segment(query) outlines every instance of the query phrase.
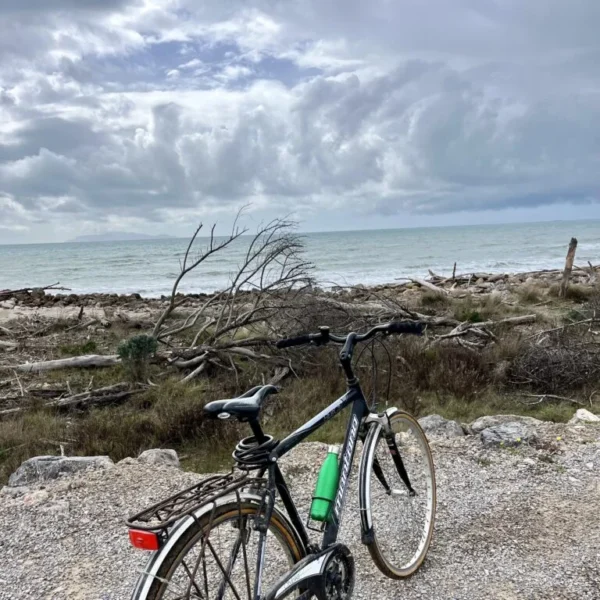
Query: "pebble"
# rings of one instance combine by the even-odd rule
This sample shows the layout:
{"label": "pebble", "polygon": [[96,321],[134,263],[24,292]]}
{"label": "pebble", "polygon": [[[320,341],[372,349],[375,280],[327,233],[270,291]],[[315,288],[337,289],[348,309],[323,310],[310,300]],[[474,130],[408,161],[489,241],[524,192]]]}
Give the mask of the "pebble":
{"label": "pebble", "polygon": [[[536,459],[543,453],[530,446],[511,451],[501,448],[483,449],[477,435],[439,439],[431,443],[436,468],[438,499],[435,536],[427,558],[420,570],[409,580],[390,580],[378,571],[360,540],[360,517],[357,499],[358,459],[353,466],[340,538],[354,554],[356,569],[355,600],[406,600],[480,600],[517,598],[525,600],[571,599],[598,600],[600,525],[597,514],[600,503],[600,487],[591,468],[581,469],[575,480],[572,470],[597,460],[599,446],[593,435],[582,444],[562,426],[547,425],[539,430],[540,439],[564,438],[564,446],[551,463]],[[169,466],[127,461],[108,469],[77,473],[64,480],[47,481],[44,489],[32,489],[21,495],[3,494],[0,498],[1,557],[0,599],[18,600],[49,598],[56,600],[129,600],[138,575],[150,554],[131,548],[124,523],[126,516],[197,482],[202,476]],[[284,472],[289,472],[290,491],[299,506],[302,519],[306,518],[319,467],[327,452],[327,444],[309,443],[301,445],[280,461]],[[525,473],[518,465],[537,465]],[[573,484],[564,486],[566,472]],[[311,532],[312,539],[318,541],[318,534]]]}

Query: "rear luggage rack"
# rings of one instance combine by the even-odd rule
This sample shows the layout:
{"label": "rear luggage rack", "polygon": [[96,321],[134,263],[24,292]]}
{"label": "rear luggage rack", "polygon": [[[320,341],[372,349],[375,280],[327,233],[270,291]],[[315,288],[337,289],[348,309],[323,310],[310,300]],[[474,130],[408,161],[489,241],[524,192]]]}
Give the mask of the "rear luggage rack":
{"label": "rear luggage rack", "polygon": [[250,478],[248,473],[232,470],[229,474],[211,476],[188,488],[132,516],[127,519],[126,523],[128,527],[138,530],[154,531],[165,530],[181,518],[191,514],[201,507],[243,487],[264,488],[266,484],[266,480],[258,478]]}

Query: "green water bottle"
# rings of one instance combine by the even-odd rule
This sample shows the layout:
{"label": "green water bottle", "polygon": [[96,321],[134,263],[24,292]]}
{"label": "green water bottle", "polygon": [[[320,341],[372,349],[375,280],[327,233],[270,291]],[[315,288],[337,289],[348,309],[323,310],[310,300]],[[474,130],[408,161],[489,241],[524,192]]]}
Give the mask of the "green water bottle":
{"label": "green water bottle", "polygon": [[328,453],[319,473],[310,511],[310,518],[316,521],[325,521],[328,519],[337,489],[339,477],[339,467],[338,462],[339,446],[329,446]]}

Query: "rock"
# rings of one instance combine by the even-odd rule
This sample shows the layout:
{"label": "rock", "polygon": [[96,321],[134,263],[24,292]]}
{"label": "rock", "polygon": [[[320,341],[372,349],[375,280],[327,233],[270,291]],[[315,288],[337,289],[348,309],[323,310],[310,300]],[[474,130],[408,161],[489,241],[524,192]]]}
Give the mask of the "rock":
{"label": "rock", "polygon": [[149,464],[175,467],[179,467],[179,459],[175,450],[171,449],[151,449],[145,451],[139,455],[138,460],[143,463]]}
{"label": "rock", "polygon": [[44,503],[49,499],[49,493],[44,489],[40,489],[31,492],[25,495],[23,499],[23,502],[25,505],[32,506]]}
{"label": "rock", "polygon": [[462,426],[457,422],[452,420],[448,420],[436,414],[420,418],[422,419],[417,420],[426,434],[434,436],[451,437],[465,436]]}
{"label": "rock", "polygon": [[515,415],[496,415],[494,416],[487,416],[481,417],[473,422],[470,426],[471,431],[475,434],[479,433],[485,429],[507,423],[519,422],[532,427],[538,426],[543,423],[540,420],[530,417]]}
{"label": "rock", "polygon": [[62,474],[72,474],[90,468],[108,468],[114,465],[113,461],[107,456],[80,457],[44,456],[40,456],[29,459],[21,464],[17,471],[10,476],[8,484],[11,487],[25,486],[30,484],[58,478]]}
{"label": "rock", "polygon": [[14,487],[4,486],[0,491],[0,495],[4,496],[8,496],[14,498],[28,494],[31,491],[29,487],[25,486],[20,486]]}
{"label": "rock", "polygon": [[480,434],[483,445],[487,447],[494,446],[517,447],[524,444],[535,442],[537,438],[536,431],[532,427],[521,422],[510,422],[486,428]]}
{"label": "rock", "polygon": [[15,298],[13,297],[14,298],[10,298],[7,300],[0,302],[0,308],[5,309],[11,310],[12,309],[16,306],[17,302]]}
{"label": "rock", "polygon": [[570,425],[591,424],[596,423],[600,423],[600,418],[596,415],[585,409],[578,409],[572,419],[567,423]]}
{"label": "rock", "polygon": [[117,465],[133,465],[137,464],[137,460],[131,457],[127,457],[117,462]]}
{"label": "rock", "polygon": [[528,465],[531,466],[535,466],[536,463],[534,459],[530,458],[527,458],[523,460],[523,463]]}

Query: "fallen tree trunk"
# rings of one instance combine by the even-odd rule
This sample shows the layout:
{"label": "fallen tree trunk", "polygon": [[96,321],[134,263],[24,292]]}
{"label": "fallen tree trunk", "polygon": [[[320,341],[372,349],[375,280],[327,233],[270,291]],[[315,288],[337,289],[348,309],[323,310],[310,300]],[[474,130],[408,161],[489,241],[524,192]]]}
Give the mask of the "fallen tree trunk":
{"label": "fallen tree trunk", "polygon": [[486,327],[490,327],[505,324],[515,325],[528,324],[534,323],[537,319],[537,314],[534,314],[519,316],[509,317],[495,321],[486,321],[478,323],[473,323],[474,326],[479,328]]}
{"label": "fallen tree trunk", "polygon": [[96,368],[113,366],[121,363],[120,358],[116,355],[86,355],[71,358],[21,364],[13,367],[3,367],[6,369],[10,369],[26,373],[37,373],[54,370],[73,368]]}
{"label": "fallen tree trunk", "polygon": [[440,295],[447,295],[448,291],[433,284],[425,280],[414,278],[410,278],[410,282],[411,281],[415,283]]}
{"label": "fallen tree trunk", "polygon": [[537,315],[533,314],[531,315],[509,317],[495,321],[475,322],[465,321],[456,326],[451,332],[437,337],[435,340],[437,342],[448,339],[461,337],[471,333],[479,337],[495,340],[496,336],[485,330],[488,328],[499,325],[517,325],[530,324],[536,321]]}
{"label": "fallen tree trunk", "polygon": [[41,290],[45,291],[49,290],[58,291],[71,291],[69,288],[59,287],[59,281],[57,283],[42,287],[34,287],[24,288],[12,290],[10,289],[0,290],[0,300],[6,299],[11,297],[17,294],[30,294],[36,290]]}
{"label": "fallen tree trunk", "polygon": [[[44,403],[43,407],[61,410],[81,409],[124,401],[133,395],[141,392],[144,389],[130,389],[128,383],[123,382],[116,384],[80,393]],[[26,410],[24,407],[14,407],[16,408],[7,409],[0,411],[0,418],[18,414]]]}
{"label": "fallen tree trunk", "polygon": [[68,397],[52,401],[45,404],[45,407],[61,409],[85,408],[107,404],[125,400],[134,394],[144,390],[138,389],[129,389],[129,385],[123,382],[102,388],[85,392]]}

